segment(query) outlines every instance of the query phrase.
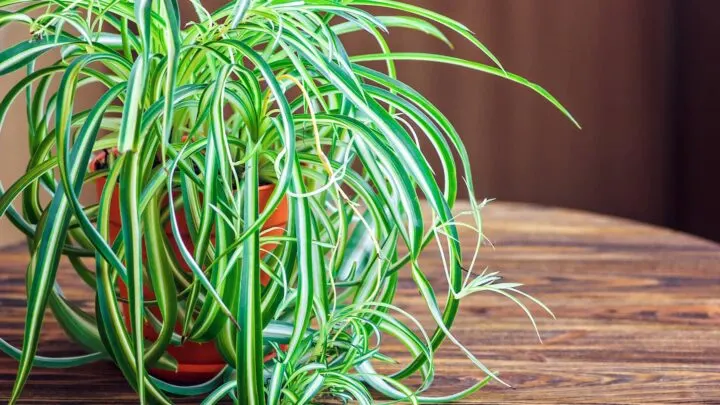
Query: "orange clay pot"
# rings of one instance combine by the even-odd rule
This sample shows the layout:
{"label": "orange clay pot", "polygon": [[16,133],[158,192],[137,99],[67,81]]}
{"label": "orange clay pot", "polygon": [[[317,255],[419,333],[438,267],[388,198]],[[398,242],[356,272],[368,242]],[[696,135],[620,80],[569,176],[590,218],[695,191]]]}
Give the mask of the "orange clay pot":
{"label": "orange clay pot", "polygon": [[[179,346],[168,346],[167,351],[178,361],[178,368],[176,372],[158,369],[151,369],[150,373],[166,381],[183,384],[197,384],[207,381],[216,375],[226,366],[226,362],[212,343],[203,343],[188,341]],[[281,236],[288,221],[288,199],[284,199],[263,226],[263,236]],[[109,233],[110,239],[115,239],[120,233],[122,225],[119,206],[119,190],[116,186],[110,205]],[[192,252],[193,246],[184,214],[180,206],[176,211],[179,229],[186,248]],[[262,211],[275,187],[274,185],[264,185],[259,188],[259,209]],[[165,231],[174,254],[178,257],[182,257],[169,222],[165,226]],[[154,328],[149,324],[144,327],[144,337],[149,340],[155,340],[158,335]],[[99,162],[104,161],[107,152],[99,152],[90,163],[90,171],[95,170]],[[105,177],[96,180],[96,191],[99,199],[106,183]],[[120,303],[127,326],[130,328],[129,307],[125,302]],[[127,299],[128,295],[126,286],[120,283],[120,297]],[[154,299],[154,294],[146,287],[144,293],[146,299]],[[261,273],[261,283],[265,286],[270,279],[266,274]],[[150,309],[158,319],[162,319],[160,312],[157,308]],[[175,332],[182,333],[181,321],[176,322]],[[167,198],[165,198],[162,205],[167,206]],[[270,354],[267,359],[272,358],[275,354]],[[185,271],[190,272],[190,268],[186,267]],[[261,256],[266,254],[262,251]],[[271,245],[268,250],[272,249]]]}

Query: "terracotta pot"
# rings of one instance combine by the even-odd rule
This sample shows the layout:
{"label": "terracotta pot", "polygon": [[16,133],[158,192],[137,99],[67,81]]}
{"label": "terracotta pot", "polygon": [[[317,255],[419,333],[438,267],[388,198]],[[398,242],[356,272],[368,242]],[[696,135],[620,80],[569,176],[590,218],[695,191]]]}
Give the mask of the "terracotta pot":
{"label": "terracotta pot", "polygon": [[[204,343],[188,341],[179,346],[169,346],[167,350],[178,362],[178,370],[175,372],[151,368],[150,373],[167,381],[185,384],[195,384],[207,381],[216,375],[225,367],[226,363],[212,342]],[[263,235],[272,236],[281,236],[288,221],[288,206],[287,199],[283,199],[281,203],[263,226]],[[119,190],[116,186],[110,205],[109,236],[113,239],[119,235],[122,225],[119,204]],[[193,246],[188,227],[182,207],[177,207],[176,212],[180,232],[186,248],[192,252]],[[274,189],[275,185],[264,185],[259,188],[259,206],[260,210],[264,209],[270,196]],[[176,257],[182,257],[170,225],[168,222],[164,227],[171,247]],[[90,163],[90,171],[95,170],[99,162],[104,161],[107,152],[99,152]],[[146,325],[143,332],[146,338],[150,340],[156,339],[158,335],[154,328],[150,325]],[[106,183],[105,177],[96,180],[96,192],[99,199]],[[130,328],[129,306],[121,301],[121,306],[126,324]],[[126,299],[128,296],[126,286],[120,282],[120,296]],[[153,299],[154,295],[151,290],[145,288],[144,293],[146,299]],[[268,284],[269,278],[264,272],[260,277],[263,285]],[[176,323],[175,332],[182,332],[181,319]],[[158,319],[162,318],[157,308],[150,309]],[[163,208],[167,206],[168,202],[166,197],[163,202]],[[143,258],[147,256],[143,247]],[[185,271],[191,272],[186,266]]]}

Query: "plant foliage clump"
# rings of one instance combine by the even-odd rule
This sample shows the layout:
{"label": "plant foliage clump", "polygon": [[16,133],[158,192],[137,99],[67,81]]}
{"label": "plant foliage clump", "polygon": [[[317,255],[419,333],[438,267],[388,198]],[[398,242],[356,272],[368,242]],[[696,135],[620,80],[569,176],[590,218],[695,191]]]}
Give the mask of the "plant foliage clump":
{"label": "plant foliage clump", "polygon": [[[512,80],[539,93],[570,117],[566,110],[542,88],[506,71],[464,25],[431,11],[397,0],[235,0],[211,12],[197,0],[190,0],[191,23],[183,25],[177,0],[0,0],[0,26],[25,24],[33,37],[0,50],[0,77],[23,68],[26,73],[0,102],[0,122],[17,100],[27,100],[29,162],[25,174],[7,189],[0,188],[0,212],[28,237],[31,258],[27,270],[27,317],[21,350],[0,339],[0,348],[20,362],[11,402],[17,401],[33,366],[70,367],[105,359],[114,361],[143,402],[170,403],[172,395],[205,395],[208,404],[230,396],[242,404],[303,404],[325,395],[369,405],[375,395],[397,402],[448,402],[470,395],[495,376],[449,332],[461,299],[481,290],[499,293],[522,305],[518,298],[532,299],[494,273],[473,273],[477,250],[462,251],[458,229],[464,225],[481,237],[480,203],[472,200],[468,224],[452,213],[459,187],[475,196],[469,157],[453,125],[428,99],[397,79],[395,62],[409,60],[451,64]],[[229,366],[213,380],[191,388],[173,385],[151,376],[147,369],[175,367],[167,348],[185,341],[213,342]],[[434,379],[433,355],[446,338],[453,342],[487,377],[457,394],[440,398],[425,396]],[[494,65],[433,54],[392,52],[385,39],[389,29],[418,30],[449,44],[445,31],[473,43]],[[89,354],[58,359],[36,355],[45,309],[49,307],[68,335],[88,349]],[[401,270],[410,273],[436,325],[427,332],[414,317],[393,304]],[[96,292],[94,312],[87,313],[64,296],[55,276],[62,256],[70,260],[80,279]],[[403,344],[412,360],[390,375],[375,370],[378,363],[394,361],[383,352],[382,341],[391,337]],[[342,37],[360,31],[378,45],[378,54],[348,55]],[[289,201],[289,219],[282,236],[266,234],[262,226],[285,198]],[[103,177],[105,184],[98,204],[81,204],[81,191]],[[430,243],[437,244],[443,268],[425,268],[418,259]],[[444,272],[449,295],[439,303],[428,272]],[[109,215],[116,194],[123,224],[119,236],[110,235]],[[75,108],[76,100],[84,89],[103,89],[90,109]],[[88,162],[98,151],[111,151],[106,167],[88,171]],[[257,203],[260,184],[276,185],[264,209]],[[183,244],[178,215],[186,216],[193,247]],[[426,141],[441,164],[433,169],[418,145]],[[118,288],[126,285],[130,319],[124,319]],[[157,339],[148,341],[141,331],[147,322],[157,330]],[[168,195],[182,211],[162,206]],[[423,216],[420,200],[425,198],[432,214]],[[411,376],[421,376],[420,385],[406,383]],[[270,277],[264,286],[260,274]]]}

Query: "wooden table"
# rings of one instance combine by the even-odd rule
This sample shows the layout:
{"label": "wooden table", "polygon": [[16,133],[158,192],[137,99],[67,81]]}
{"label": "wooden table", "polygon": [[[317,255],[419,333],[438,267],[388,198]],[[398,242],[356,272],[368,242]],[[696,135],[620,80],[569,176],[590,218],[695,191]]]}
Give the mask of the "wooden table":
{"label": "wooden table", "polygon": [[[495,383],[464,403],[720,403],[720,245],[683,234],[613,218],[572,211],[525,205],[495,203],[485,210],[486,232],[497,248],[483,252],[482,263],[500,271],[509,280],[527,284],[527,290],[555,310],[558,320],[538,319],[544,343],[540,344],[523,313],[506,300],[486,293],[466,301],[454,329],[457,336],[492,369],[502,371],[502,377],[514,386],[512,390]],[[34,370],[24,395],[25,403],[136,403],[136,399],[111,364],[99,364],[71,370]],[[24,314],[23,272],[28,259],[23,249],[14,248],[0,253],[0,323],[2,336],[16,343],[20,341]],[[445,344],[436,359],[438,369],[434,395],[469,386],[479,375],[456,349]],[[68,342],[52,321],[47,321],[40,353],[55,355],[77,353],[77,347]],[[15,372],[16,362],[0,355],[0,403],[7,399]],[[398,303],[416,312],[430,325],[411,282],[402,282]],[[68,295],[80,298],[88,294],[79,290],[69,269],[62,269],[60,278]],[[431,269],[437,260],[430,253],[424,268]],[[441,271],[432,272],[435,284],[440,285]]]}

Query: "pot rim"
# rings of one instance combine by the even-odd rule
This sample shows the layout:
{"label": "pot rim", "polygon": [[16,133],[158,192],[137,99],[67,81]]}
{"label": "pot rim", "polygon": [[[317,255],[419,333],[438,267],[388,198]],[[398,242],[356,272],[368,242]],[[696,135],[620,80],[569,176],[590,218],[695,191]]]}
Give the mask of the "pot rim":
{"label": "pot rim", "polygon": [[[99,161],[107,156],[107,150],[101,150],[94,153],[93,157],[90,161],[88,165],[88,170],[91,172],[95,172],[97,169],[97,165]],[[259,185],[258,190],[265,191],[272,188],[274,188],[278,185],[275,183],[265,184]],[[99,178],[94,181],[100,181],[104,178]]]}

